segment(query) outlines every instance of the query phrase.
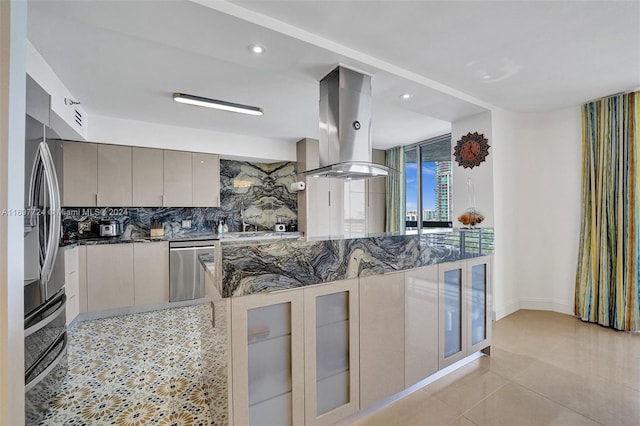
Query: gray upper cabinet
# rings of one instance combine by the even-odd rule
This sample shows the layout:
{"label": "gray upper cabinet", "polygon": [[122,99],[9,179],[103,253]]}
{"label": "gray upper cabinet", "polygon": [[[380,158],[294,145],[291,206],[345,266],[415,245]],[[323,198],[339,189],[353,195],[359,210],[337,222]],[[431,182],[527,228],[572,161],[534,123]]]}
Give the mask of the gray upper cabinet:
{"label": "gray upper cabinet", "polygon": [[168,207],[188,207],[192,206],[193,199],[192,194],[192,153],[179,151],[164,151],[164,205]]}
{"label": "gray upper cabinet", "polygon": [[220,170],[219,155],[215,154],[193,153],[192,157],[193,207],[220,207]]}
{"label": "gray upper cabinet", "polygon": [[108,206],[132,206],[132,148],[129,146],[124,146],[99,144],[97,149],[98,163],[97,173],[98,179],[97,205],[105,207]]}
{"label": "gray upper cabinet", "polygon": [[160,149],[132,147],[132,190],[133,206],[146,207],[159,207],[163,205],[163,197],[164,191],[163,176],[164,152]]}
{"label": "gray upper cabinet", "polygon": [[64,141],[62,150],[63,172],[63,205],[69,207],[130,207],[220,207],[220,162],[219,155],[126,146]]}
{"label": "gray upper cabinet", "polygon": [[92,143],[76,142],[69,142],[65,141],[63,147],[63,206],[72,207],[83,207],[96,206],[97,202],[98,186],[97,173],[98,164],[97,145]]}

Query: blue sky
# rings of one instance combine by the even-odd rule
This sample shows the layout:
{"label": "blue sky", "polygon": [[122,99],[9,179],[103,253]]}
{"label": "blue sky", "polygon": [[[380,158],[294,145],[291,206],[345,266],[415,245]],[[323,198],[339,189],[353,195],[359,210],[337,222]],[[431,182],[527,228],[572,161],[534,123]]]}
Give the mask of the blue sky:
{"label": "blue sky", "polygon": [[[423,209],[435,210],[435,181],[436,169],[435,162],[422,162],[422,173],[423,183],[422,187],[423,197]],[[416,191],[417,171],[417,167],[416,163],[407,163],[405,166],[406,182],[406,187],[407,211],[417,209],[417,195]]]}

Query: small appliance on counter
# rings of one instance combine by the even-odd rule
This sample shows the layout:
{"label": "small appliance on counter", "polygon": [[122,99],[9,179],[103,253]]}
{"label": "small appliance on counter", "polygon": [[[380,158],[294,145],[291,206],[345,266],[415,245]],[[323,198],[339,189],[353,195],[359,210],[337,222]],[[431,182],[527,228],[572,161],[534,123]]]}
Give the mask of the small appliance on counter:
{"label": "small appliance on counter", "polygon": [[275,232],[286,232],[286,225],[283,223],[276,223],[274,229]]}
{"label": "small appliance on counter", "polygon": [[151,222],[150,231],[150,237],[153,238],[162,238],[164,235],[164,227],[163,223],[154,221]]}
{"label": "small appliance on counter", "polygon": [[116,237],[120,236],[122,230],[122,226],[117,220],[113,219],[104,219],[100,221],[99,229],[99,233],[100,237]]}

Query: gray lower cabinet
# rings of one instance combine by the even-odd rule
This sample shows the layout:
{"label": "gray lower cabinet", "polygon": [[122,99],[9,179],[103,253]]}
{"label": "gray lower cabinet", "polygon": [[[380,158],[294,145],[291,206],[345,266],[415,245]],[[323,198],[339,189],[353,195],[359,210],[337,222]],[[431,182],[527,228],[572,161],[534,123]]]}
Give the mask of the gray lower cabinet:
{"label": "gray lower cabinet", "polygon": [[485,256],[456,262],[439,264],[439,321],[440,325],[439,340],[439,368],[441,369],[477,351],[487,348],[491,343],[492,315],[491,266],[492,256]]}
{"label": "gray lower cabinet", "polygon": [[79,309],[79,313],[83,313],[88,312],[88,296],[87,273],[87,246],[78,246],[78,267],[77,271],[78,275],[78,287]]}
{"label": "gray lower cabinet", "polygon": [[359,294],[360,312],[360,393],[361,409],[366,408],[381,400],[405,389],[405,293],[404,272],[383,274],[360,278]]}
{"label": "gray lower cabinet", "polygon": [[438,265],[431,265],[426,267],[405,271],[405,387],[408,387],[428,377],[438,371]]}
{"label": "gray lower cabinet", "polygon": [[134,273],[134,305],[160,304],[169,302],[169,255],[168,242],[154,242],[150,243],[133,243]]}
{"label": "gray lower cabinet", "polygon": [[102,144],[98,144],[97,153],[98,157],[97,178],[98,182],[97,203],[98,206],[108,206],[127,207],[132,206],[132,148],[129,146],[123,146]]}
{"label": "gray lower cabinet", "polygon": [[87,246],[87,281],[88,311],[90,312],[134,306],[134,269],[133,244],[106,244],[104,245]]}
{"label": "gray lower cabinet", "polygon": [[68,207],[89,207],[97,205],[98,189],[98,182],[97,175],[98,161],[97,144],[80,142],[71,142],[65,141],[63,145],[62,201],[62,205]]}
{"label": "gray lower cabinet", "polygon": [[192,193],[193,189],[192,172],[192,153],[179,151],[170,151],[164,150],[164,174],[163,178],[164,186],[164,206],[169,207],[188,207],[192,206],[193,200]]}
{"label": "gray lower cabinet", "polygon": [[69,247],[59,251],[59,256],[62,251],[64,256],[65,274],[65,293],[67,297],[66,310],[66,325],[68,325],[76,318],[80,311],[79,300],[79,288],[78,273],[79,265],[78,246],[74,247]]}
{"label": "gray lower cabinet", "polygon": [[133,206],[146,207],[159,207],[163,206],[164,183],[163,180],[164,173],[163,169],[164,155],[164,151],[159,149],[132,147],[132,190]]}
{"label": "gray lower cabinet", "polygon": [[334,424],[427,378],[448,365],[490,345],[491,341],[491,255],[452,263],[437,264],[398,272],[362,277],[283,291],[229,298],[230,364],[232,404],[230,425],[297,425]]}
{"label": "gray lower cabinet", "polygon": [[91,245],[78,247],[79,299],[79,312],[92,312],[138,306],[163,304],[169,302],[169,258],[168,242],[158,242],[119,244]]}
{"label": "gray lower cabinet", "polygon": [[304,363],[303,292],[294,290],[232,298],[230,302],[231,320],[231,342],[232,406],[229,424],[242,425],[304,425]]}

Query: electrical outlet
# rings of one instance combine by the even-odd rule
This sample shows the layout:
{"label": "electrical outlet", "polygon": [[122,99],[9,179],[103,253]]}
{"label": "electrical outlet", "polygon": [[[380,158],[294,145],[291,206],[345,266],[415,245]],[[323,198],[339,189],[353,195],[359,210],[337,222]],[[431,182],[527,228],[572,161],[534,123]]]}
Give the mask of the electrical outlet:
{"label": "electrical outlet", "polygon": [[91,230],[91,221],[81,221],[79,222],[78,223],[78,228],[79,234],[89,233]]}
{"label": "electrical outlet", "polygon": [[185,229],[187,229],[191,228],[191,220],[182,220],[181,223],[181,227]]}

